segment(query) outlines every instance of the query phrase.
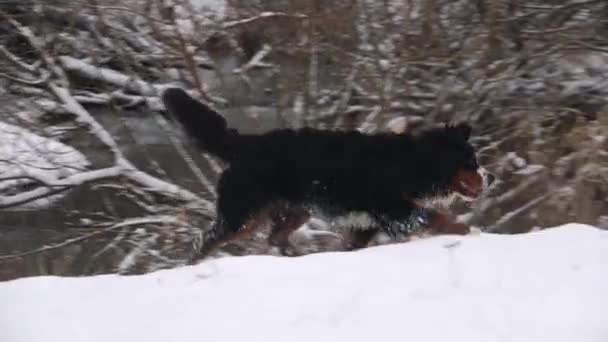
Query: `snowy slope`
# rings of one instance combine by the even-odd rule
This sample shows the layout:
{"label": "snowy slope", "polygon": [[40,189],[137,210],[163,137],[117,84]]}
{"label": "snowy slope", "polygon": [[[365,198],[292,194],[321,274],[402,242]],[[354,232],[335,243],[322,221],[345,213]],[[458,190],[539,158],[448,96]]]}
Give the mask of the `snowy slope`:
{"label": "snowy slope", "polygon": [[605,313],[608,308],[608,233],[588,226],[572,224],[539,232],[514,236],[483,235],[462,237],[444,236],[347,253],[325,253],[296,258],[256,256],[215,259],[198,265],[139,276],[102,276],[79,278],[39,277],[0,283],[0,340],[4,342],[95,341],[181,341],[217,342],[222,341],[442,341],[490,342],[497,341],[537,342],[542,341],[608,341],[608,320]]}

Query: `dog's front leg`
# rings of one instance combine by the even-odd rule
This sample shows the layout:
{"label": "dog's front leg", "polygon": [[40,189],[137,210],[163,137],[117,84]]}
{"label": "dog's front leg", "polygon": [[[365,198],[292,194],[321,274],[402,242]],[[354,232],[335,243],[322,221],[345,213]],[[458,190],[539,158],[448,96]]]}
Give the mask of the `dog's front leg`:
{"label": "dog's front leg", "polygon": [[[269,244],[278,248],[281,255],[286,256],[296,255],[298,254],[290,243],[289,238],[292,233],[299,228],[310,219],[310,215],[309,211],[301,207],[286,205],[288,206],[280,206],[271,213],[272,229],[268,239]],[[294,250],[294,253],[289,253],[289,249]]]}
{"label": "dog's front leg", "polygon": [[355,250],[367,247],[370,241],[376,236],[380,229],[376,227],[369,227],[366,229],[359,229],[353,228],[351,231],[351,238],[349,242],[345,245],[345,249],[349,251]]}
{"label": "dog's front leg", "polygon": [[456,221],[455,217],[448,213],[435,210],[431,209],[424,209],[425,213],[425,218],[426,222],[424,222],[427,227],[432,234],[446,234],[465,235],[470,233],[471,231],[470,227],[467,225]]}

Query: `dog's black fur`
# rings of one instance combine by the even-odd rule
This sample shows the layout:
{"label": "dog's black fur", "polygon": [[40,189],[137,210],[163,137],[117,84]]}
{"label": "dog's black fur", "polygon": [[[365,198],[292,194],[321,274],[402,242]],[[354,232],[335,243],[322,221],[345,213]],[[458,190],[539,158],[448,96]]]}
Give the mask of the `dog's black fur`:
{"label": "dog's black fur", "polygon": [[[171,88],[164,92],[162,98],[167,109],[182,125],[187,133],[201,149],[219,157],[229,164],[219,180],[217,208],[218,218],[210,232],[205,235],[202,256],[240,232],[255,229],[263,212],[275,224],[269,242],[276,244],[285,243],[290,232],[305,222],[311,209],[318,209],[326,215],[334,217],[351,213],[364,213],[372,219],[360,235],[360,240],[352,248],[364,247],[378,229],[393,233],[411,227],[413,215],[418,213],[421,202],[448,196],[457,191],[476,197],[479,184],[465,189],[457,189],[461,183],[454,185],[454,179],[462,171],[476,174],[478,167],[473,147],[467,143],[472,128],[466,124],[431,129],[417,134],[404,134],[382,133],[369,135],[354,131],[345,132],[309,129],[281,129],[258,135],[247,135],[228,128],[225,119],[206,105],[194,99],[181,89]],[[460,225],[455,231],[467,233]],[[435,211],[431,214],[426,221],[433,220]]]}

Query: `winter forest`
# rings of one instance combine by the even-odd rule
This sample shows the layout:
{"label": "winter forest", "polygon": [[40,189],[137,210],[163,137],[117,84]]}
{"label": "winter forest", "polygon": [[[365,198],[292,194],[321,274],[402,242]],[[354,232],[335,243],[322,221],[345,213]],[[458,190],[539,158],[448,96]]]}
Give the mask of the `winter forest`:
{"label": "winter forest", "polygon": [[[608,229],[608,8],[606,0],[422,0],[270,0],[0,0],[0,280],[39,275],[79,276],[107,273],[138,274],[185,265],[193,241],[214,217],[215,182],[223,164],[193,147],[176,124],[163,116],[159,94],[169,85],[189,89],[223,113],[232,125],[246,132],[261,132],[280,127],[311,127],[368,132],[411,129],[439,123],[468,120],[474,127],[473,141],[482,164],[498,178],[490,190],[470,208],[459,204],[454,209],[461,220],[488,233],[516,234],[574,222]],[[335,227],[314,218],[292,236],[306,253],[336,250]],[[221,251],[226,255],[274,254],[262,234],[228,245]]]}

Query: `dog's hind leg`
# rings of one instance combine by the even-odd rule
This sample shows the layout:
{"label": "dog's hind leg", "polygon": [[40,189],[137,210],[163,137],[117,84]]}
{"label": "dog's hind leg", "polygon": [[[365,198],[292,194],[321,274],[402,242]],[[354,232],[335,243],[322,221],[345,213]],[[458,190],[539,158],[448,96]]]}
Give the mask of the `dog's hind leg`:
{"label": "dog's hind leg", "polygon": [[232,239],[234,234],[226,234],[220,219],[211,224],[211,227],[206,231],[201,234],[200,240],[194,242],[195,251],[190,258],[190,264],[195,264],[196,262],[205,258],[227,243]]}
{"label": "dog's hind leg", "polygon": [[288,255],[287,249],[292,246],[289,241],[289,236],[310,219],[310,215],[309,211],[303,208],[299,207],[280,206],[271,212],[272,229],[268,239],[269,244],[272,246],[278,247],[281,254],[284,255]]}
{"label": "dog's hind leg", "polygon": [[261,221],[266,220],[266,213],[262,211],[256,214],[253,218],[249,220],[237,230],[232,229],[222,226],[223,222],[219,220],[215,222],[210,230],[204,233],[200,246],[197,251],[192,257],[190,261],[191,265],[197,261],[205,258],[232,241],[249,236],[261,225]]}
{"label": "dog's hind leg", "polygon": [[251,173],[244,169],[231,167],[223,173],[218,185],[217,218],[211,229],[203,234],[202,243],[194,260],[202,259],[232,240],[254,232],[260,226],[260,222],[267,216],[264,209],[271,203],[271,197],[262,190]]}
{"label": "dog's hind leg", "polygon": [[351,237],[349,243],[345,247],[345,249],[350,251],[365,248],[374,237],[378,233],[380,229],[371,227],[366,229],[353,229],[351,233]]}

